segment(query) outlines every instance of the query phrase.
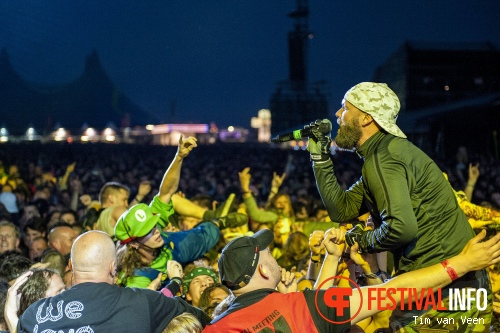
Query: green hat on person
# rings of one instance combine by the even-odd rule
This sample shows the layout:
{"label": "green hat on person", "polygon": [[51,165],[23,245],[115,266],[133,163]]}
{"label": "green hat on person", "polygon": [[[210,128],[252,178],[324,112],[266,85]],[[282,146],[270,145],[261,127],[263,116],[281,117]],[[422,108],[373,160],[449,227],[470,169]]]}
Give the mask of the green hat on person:
{"label": "green hat on person", "polygon": [[121,243],[127,243],[137,238],[146,236],[156,225],[161,215],[155,215],[148,205],[141,203],[136,205],[135,205],[122,214],[116,223],[114,232],[117,239],[121,241]]}
{"label": "green hat on person", "polygon": [[188,293],[190,284],[193,279],[199,276],[205,275],[208,276],[212,277],[216,283],[220,280],[219,279],[217,273],[213,270],[208,268],[202,267],[196,267],[188,274],[184,276],[183,281],[183,290],[186,295]]}
{"label": "green hat on person", "polygon": [[396,94],[384,83],[363,82],[356,85],[347,91],[344,98],[357,108],[362,111],[371,115],[377,124],[387,132],[397,137],[406,138],[406,136],[396,124],[396,120],[400,109],[400,101]]}

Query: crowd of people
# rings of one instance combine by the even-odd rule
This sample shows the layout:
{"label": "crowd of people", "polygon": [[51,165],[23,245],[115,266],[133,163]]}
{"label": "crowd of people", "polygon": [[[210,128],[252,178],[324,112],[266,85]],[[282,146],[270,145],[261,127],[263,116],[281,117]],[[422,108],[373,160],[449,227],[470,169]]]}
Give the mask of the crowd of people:
{"label": "crowd of people", "polygon": [[[314,131],[325,120],[310,124],[313,133],[306,152],[262,144],[222,144],[199,146],[194,137],[180,137],[178,147],[96,144],[5,144],[0,151],[0,332],[80,331],[85,332],[271,332],[419,332],[419,328],[464,332],[434,321],[417,328],[413,317],[433,318],[433,311],[376,311],[355,295],[350,297],[349,311],[341,313],[315,298],[317,288],[323,296],[331,287],[355,287],[336,275],[349,277],[359,285],[425,288],[483,288],[489,291],[489,307],[486,311],[466,312],[467,316],[483,321],[483,327],[471,325],[468,329],[475,332],[496,332],[496,313],[500,314],[500,265],[497,230],[500,226],[500,164],[493,156],[473,154],[462,146],[453,158],[429,157],[411,144],[395,124],[400,102],[384,84],[363,83],[348,90],[336,116],[340,127],[333,149],[331,135]],[[453,318],[458,313],[441,312],[442,316]]]}

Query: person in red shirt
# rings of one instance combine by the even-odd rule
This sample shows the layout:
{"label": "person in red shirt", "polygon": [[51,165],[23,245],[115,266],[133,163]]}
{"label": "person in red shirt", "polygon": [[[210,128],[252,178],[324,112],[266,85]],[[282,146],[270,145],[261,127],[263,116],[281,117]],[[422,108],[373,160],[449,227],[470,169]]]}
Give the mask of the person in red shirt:
{"label": "person in red shirt", "polygon": [[[214,319],[204,328],[204,333],[219,332],[265,332],[270,330],[277,332],[348,332],[351,325],[378,312],[377,307],[377,300],[368,301],[368,288],[360,288],[361,292],[354,292],[345,301],[343,310],[339,305],[330,307],[325,304],[325,295],[330,289],[315,291],[293,292],[284,294],[275,290],[282,279],[282,269],[272,256],[268,247],[275,235],[269,230],[264,229],[251,236],[245,236],[233,240],[224,248],[218,262],[221,283],[227,286],[236,297],[227,310]],[[468,242],[460,254],[448,259],[446,270],[441,263],[400,275],[377,287],[388,288],[396,288],[411,287],[420,290],[424,288],[439,288],[448,285],[451,279],[462,276],[469,271],[482,269],[491,264],[500,261],[500,233],[487,241],[481,242],[486,235],[484,231]],[[324,242],[331,242],[338,246],[345,241],[345,232],[340,229],[331,229],[325,237]],[[335,249],[325,257],[323,265],[329,265],[328,270],[337,263],[343,252]],[[394,296],[395,301],[400,303],[400,294]],[[451,268],[453,274],[448,273]]]}

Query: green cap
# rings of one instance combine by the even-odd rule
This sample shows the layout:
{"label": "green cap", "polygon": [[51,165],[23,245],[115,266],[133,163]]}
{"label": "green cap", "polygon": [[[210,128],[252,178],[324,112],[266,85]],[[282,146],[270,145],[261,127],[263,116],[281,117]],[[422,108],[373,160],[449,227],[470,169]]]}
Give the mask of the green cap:
{"label": "green cap", "polygon": [[146,236],[156,225],[161,215],[155,215],[148,205],[141,203],[133,206],[121,215],[116,224],[114,232],[117,239],[118,239],[123,243],[127,243],[137,238]]}
{"label": "green cap", "polygon": [[188,274],[183,278],[183,290],[185,295],[189,292],[189,288],[190,284],[194,278],[204,275],[212,277],[215,283],[218,283],[219,279],[218,276],[213,269],[202,267],[198,267],[194,269]]}

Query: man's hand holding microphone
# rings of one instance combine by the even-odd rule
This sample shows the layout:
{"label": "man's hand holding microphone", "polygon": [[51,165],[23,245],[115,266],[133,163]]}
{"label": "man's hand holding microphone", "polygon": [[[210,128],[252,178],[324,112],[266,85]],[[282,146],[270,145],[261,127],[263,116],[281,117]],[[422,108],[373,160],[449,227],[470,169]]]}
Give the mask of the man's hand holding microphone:
{"label": "man's hand holding microphone", "polygon": [[328,119],[318,120],[310,124],[305,126],[305,130],[309,130],[311,134],[309,137],[307,149],[311,155],[311,160],[315,162],[320,162],[329,160],[330,158],[331,137],[332,123]]}

